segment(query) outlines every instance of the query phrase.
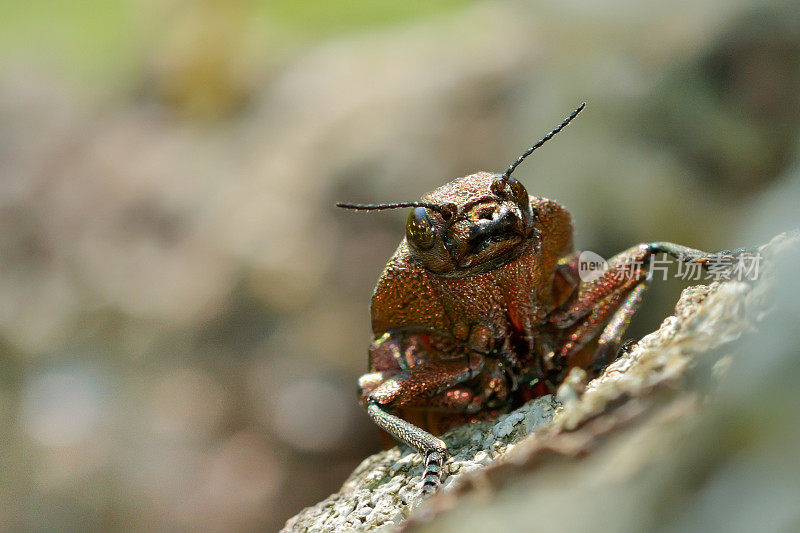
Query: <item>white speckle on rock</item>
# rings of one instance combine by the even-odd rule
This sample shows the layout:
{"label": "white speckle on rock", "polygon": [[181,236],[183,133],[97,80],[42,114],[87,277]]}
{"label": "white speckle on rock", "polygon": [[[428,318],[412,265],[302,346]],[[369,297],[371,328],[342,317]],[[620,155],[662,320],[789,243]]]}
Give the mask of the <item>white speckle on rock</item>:
{"label": "white speckle on rock", "polygon": [[588,376],[586,371],[578,367],[573,367],[563,382],[559,387],[557,391],[556,397],[562,404],[566,404],[576,400],[582,395],[586,388]]}
{"label": "white speckle on rock", "polygon": [[485,465],[489,463],[491,459],[490,455],[485,451],[479,451],[474,457],[474,462],[480,464]]}

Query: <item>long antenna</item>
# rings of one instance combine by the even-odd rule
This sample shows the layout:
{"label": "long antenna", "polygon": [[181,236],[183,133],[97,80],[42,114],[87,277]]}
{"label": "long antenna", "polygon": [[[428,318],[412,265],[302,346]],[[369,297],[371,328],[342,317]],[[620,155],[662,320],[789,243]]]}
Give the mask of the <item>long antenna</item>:
{"label": "long antenna", "polygon": [[558,133],[572,121],[585,107],[586,103],[584,102],[576,109],[559,125],[535,144],[528,149],[513,163],[512,163],[501,177],[504,181],[508,179],[517,166],[534,151],[540,147]]}
{"label": "long antenna", "polygon": [[423,202],[403,202],[395,203],[373,204],[356,204],[339,202],[335,206],[342,208],[356,210],[380,210],[401,208],[414,207],[423,207],[440,213],[446,219],[451,217],[454,213],[454,206],[451,204],[438,204]]}

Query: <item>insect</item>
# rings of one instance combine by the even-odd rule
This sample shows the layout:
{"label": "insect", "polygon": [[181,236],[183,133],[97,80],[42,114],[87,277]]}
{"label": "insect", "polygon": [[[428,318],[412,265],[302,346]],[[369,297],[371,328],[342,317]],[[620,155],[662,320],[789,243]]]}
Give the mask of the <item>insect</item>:
{"label": "insect", "polygon": [[405,236],[377,282],[371,302],[372,327],[375,337],[369,348],[369,372],[359,379],[360,395],[372,420],[387,433],[423,454],[425,462],[421,498],[433,494],[441,483],[448,446],[435,435],[454,425],[482,419],[490,419],[531,399],[554,391],[572,367],[582,367],[595,376],[616,357],[628,324],[641,303],[648,284],[645,265],[654,254],[665,253],[687,262],[706,263],[714,254],[662,241],[636,245],[610,259],[606,272],[593,280],[581,281],[570,213],[555,201],[529,195],[525,187],[511,175],[520,163],[572,121],[585,108],[583,103],[557,127],[523,153],[503,174],[480,172],[457,179],[423,196],[420,201],[383,204],[336,204],[344,208],[362,210],[410,208]]}

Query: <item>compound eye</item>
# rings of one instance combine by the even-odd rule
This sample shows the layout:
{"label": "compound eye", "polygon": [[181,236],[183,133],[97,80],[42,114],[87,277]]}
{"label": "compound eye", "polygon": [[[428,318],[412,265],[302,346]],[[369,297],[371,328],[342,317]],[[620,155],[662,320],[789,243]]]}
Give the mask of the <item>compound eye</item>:
{"label": "compound eye", "polygon": [[527,208],[530,204],[530,198],[527,191],[523,185],[518,181],[512,177],[513,178],[509,178],[508,182],[517,204],[521,208]]}
{"label": "compound eye", "polygon": [[524,186],[514,178],[503,179],[500,177],[493,182],[492,183],[490,189],[492,193],[501,198],[508,197],[505,187],[508,185],[515,203],[524,211],[530,205],[530,201],[528,193]]}
{"label": "compound eye", "polygon": [[418,250],[425,250],[429,249],[434,245],[436,237],[435,228],[426,208],[422,207],[415,207],[409,214],[406,229],[406,235],[409,242]]}

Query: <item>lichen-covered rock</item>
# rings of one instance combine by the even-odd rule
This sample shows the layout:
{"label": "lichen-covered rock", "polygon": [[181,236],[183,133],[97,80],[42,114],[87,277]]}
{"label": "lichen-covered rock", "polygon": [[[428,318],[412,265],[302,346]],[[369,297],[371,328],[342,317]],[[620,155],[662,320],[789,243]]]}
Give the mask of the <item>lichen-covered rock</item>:
{"label": "lichen-covered rock", "polygon": [[[307,508],[286,523],[285,530],[338,531],[351,528],[368,530],[395,526],[407,517],[421,489],[422,460],[420,455],[406,447],[396,447],[368,457],[356,469],[338,492],[314,506]],[[463,476],[480,469],[506,453],[520,440],[534,430],[549,423],[558,405],[551,394],[529,402],[512,413],[502,416],[496,422],[482,422],[453,429],[444,436],[451,455],[445,465],[446,474],[441,490],[446,490]]]}
{"label": "lichen-covered rock", "polygon": [[[730,359],[744,343],[742,336],[756,330],[774,302],[773,288],[784,280],[774,271],[792,260],[787,254],[797,249],[800,234],[780,235],[760,250],[763,258],[762,271],[756,281],[726,281],[686,288],[676,306],[675,314],[665,319],[658,330],[645,337],[589,384],[581,371],[573,371],[555,396],[542,397],[497,420],[458,427],[444,436],[452,455],[446,465],[447,476],[440,492],[417,509],[410,505],[419,490],[421,463],[419,455],[406,448],[394,448],[366,458],[337,493],[289,520],[284,529],[313,531],[417,529],[435,531],[482,531],[502,524],[510,530],[523,529],[536,522],[539,529],[598,530],[608,527],[629,531],[644,523],[654,527],[681,520],[677,515],[665,518],[662,511],[677,504],[737,451],[736,429],[735,401],[719,404],[719,390],[723,390],[729,369],[739,361]],[[768,387],[768,382],[753,380],[752,386]],[[689,525],[694,519],[688,514],[682,519]]]}

